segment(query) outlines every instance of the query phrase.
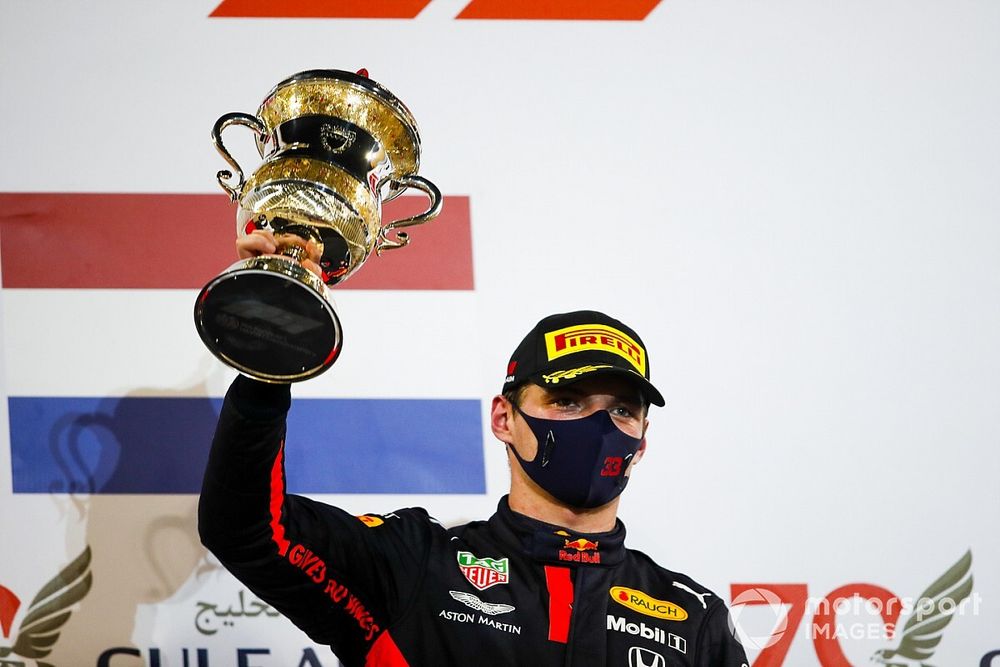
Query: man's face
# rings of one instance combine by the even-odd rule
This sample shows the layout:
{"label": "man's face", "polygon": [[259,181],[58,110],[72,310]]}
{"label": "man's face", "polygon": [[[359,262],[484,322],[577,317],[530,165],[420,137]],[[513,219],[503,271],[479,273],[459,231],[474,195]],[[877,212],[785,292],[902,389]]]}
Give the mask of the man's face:
{"label": "man's face", "polygon": [[[525,414],[535,417],[557,420],[579,419],[591,415],[600,410],[608,411],[615,425],[627,435],[637,438],[643,438],[648,423],[646,412],[640,391],[635,384],[622,377],[611,375],[603,375],[581,380],[570,385],[543,387],[529,383],[521,393],[519,406]],[[510,428],[514,446],[525,460],[533,460],[537,449],[537,440],[525,421],[518,416],[511,419]]]}

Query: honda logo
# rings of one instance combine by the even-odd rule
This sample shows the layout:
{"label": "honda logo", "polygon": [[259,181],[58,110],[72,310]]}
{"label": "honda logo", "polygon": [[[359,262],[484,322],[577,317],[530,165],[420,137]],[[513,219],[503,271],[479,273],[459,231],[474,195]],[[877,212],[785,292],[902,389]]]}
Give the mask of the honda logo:
{"label": "honda logo", "polygon": [[631,646],[628,654],[630,667],[666,667],[666,662],[664,656],[651,650],[636,646]]}

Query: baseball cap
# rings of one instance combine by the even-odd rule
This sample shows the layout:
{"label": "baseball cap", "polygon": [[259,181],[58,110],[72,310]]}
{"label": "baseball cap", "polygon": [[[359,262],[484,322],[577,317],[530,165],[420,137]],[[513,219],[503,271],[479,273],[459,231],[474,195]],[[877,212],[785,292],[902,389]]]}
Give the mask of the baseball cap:
{"label": "baseball cap", "polygon": [[520,343],[511,356],[502,390],[506,392],[530,381],[543,387],[564,386],[586,378],[602,374],[617,374],[634,380],[649,403],[662,407],[665,402],[659,391],[651,384],[648,355],[641,339],[635,331],[620,321],[598,311],[583,310],[551,315],[539,321]]}

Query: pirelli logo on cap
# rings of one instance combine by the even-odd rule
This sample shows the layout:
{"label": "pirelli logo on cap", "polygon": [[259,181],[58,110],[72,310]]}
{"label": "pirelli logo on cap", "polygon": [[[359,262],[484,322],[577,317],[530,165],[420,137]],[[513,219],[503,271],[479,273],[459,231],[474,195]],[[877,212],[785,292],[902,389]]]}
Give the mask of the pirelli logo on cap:
{"label": "pirelli logo on cap", "polygon": [[625,359],[642,375],[646,376],[646,355],[642,346],[624,333],[607,325],[592,324],[569,327],[544,334],[548,361],[571,354],[588,350],[611,352]]}

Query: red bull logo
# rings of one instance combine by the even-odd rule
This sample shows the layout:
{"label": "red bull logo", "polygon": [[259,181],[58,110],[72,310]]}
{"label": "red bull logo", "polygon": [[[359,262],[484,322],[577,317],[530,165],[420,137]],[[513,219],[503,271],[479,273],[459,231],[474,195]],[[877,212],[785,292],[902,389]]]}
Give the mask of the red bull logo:
{"label": "red bull logo", "polygon": [[593,564],[601,564],[601,555],[598,549],[599,543],[582,538],[578,538],[573,540],[564,539],[564,548],[559,550],[558,557],[560,561]]}
{"label": "red bull logo", "polygon": [[571,541],[569,540],[565,540],[565,548],[570,549],[571,548],[581,552],[584,551],[593,551],[598,549],[599,542],[594,542],[583,538],[579,538]]}

